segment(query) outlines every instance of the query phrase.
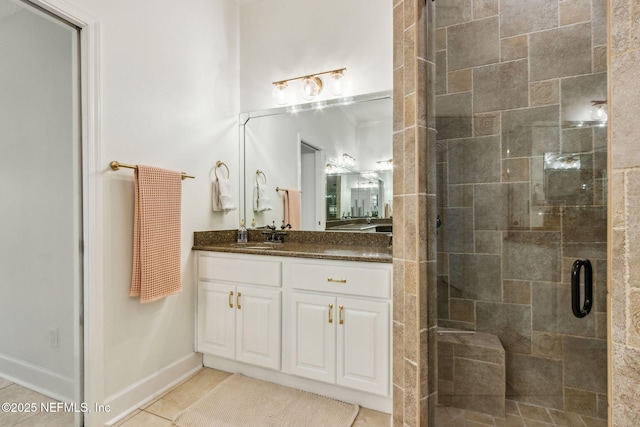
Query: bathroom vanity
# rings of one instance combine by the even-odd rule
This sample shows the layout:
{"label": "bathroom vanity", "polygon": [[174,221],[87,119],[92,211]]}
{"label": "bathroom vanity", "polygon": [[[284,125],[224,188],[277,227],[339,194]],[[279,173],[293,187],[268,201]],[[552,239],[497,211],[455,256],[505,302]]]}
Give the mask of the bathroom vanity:
{"label": "bathroom vanity", "polygon": [[[324,395],[390,413],[392,408],[391,391],[391,315],[392,275],[391,252],[382,235],[374,239],[379,245],[343,245],[294,242],[277,245],[267,245],[251,239],[249,244],[222,242],[196,245],[198,288],[197,321],[197,351],[202,352],[205,366],[230,371]],[[347,233],[333,233],[344,240]]]}

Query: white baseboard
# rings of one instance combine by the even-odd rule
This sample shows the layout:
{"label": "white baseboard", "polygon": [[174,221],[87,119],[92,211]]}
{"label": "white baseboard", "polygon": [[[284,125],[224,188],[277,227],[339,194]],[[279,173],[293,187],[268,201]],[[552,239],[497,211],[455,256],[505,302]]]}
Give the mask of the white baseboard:
{"label": "white baseboard", "polygon": [[376,395],[335,385],[312,380],[300,377],[279,371],[268,369],[210,355],[204,354],[203,361],[204,366],[222,370],[228,372],[239,373],[254,378],[298,389],[332,398],[338,400],[354,404],[386,413],[391,414],[393,407],[393,401],[392,397],[388,397]]}
{"label": "white baseboard", "polygon": [[74,379],[60,374],[45,368],[17,359],[4,355],[0,355],[0,376],[10,381],[57,400],[64,402],[74,402],[74,394],[75,386]]}
{"label": "white baseboard", "polygon": [[122,390],[110,396],[105,399],[105,404],[111,407],[107,416],[106,426],[111,426],[133,411],[152,401],[202,368],[202,355],[199,353],[192,353],[160,370],[153,373]]}

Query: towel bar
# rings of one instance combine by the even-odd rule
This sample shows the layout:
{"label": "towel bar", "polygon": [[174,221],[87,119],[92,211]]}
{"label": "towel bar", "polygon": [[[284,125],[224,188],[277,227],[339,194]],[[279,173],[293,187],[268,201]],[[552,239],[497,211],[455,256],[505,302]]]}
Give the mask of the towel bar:
{"label": "towel bar", "polygon": [[266,174],[262,171],[258,169],[256,171],[256,175],[255,180],[256,178],[256,182],[258,185],[258,179],[260,175],[262,175],[264,179],[264,184],[268,183],[267,182]]}
{"label": "towel bar", "polygon": [[231,178],[230,177],[230,172],[228,166],[223,162],[219,160],[216,163],[214,170],[214,175],[215,173],[216,180],[218,180],[217,170],[219,167],[224,166],[227,171],[227,179]]}
{"label": "towel bar", "polygon": [[[290,190],[286,188],[282,188],[278,186],[277,188],[276,186],[276,190],[277,192],[282,191],[288,191]],[[302,191],[299,192],[302,193]]]}
{"label": "towel bar", "polygon": [[[117,161],[112,161],[110,164],[111,169],[115,170],[119,170],[121,167],[126,168],[133,169],[137,169],[137,166],[128,164],[121,163]],[[189,175],[188,176],[185,172],[181,172],[182,178],[183,180],[187,178],[195,179],[194,178],[196,177]]]}

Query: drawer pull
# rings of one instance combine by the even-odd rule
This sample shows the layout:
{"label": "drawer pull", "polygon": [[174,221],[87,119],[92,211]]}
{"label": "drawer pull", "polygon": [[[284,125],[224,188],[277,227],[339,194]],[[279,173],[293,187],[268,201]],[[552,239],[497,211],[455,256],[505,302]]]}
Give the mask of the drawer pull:
{"label": "drawer pull", "polygon": [[241,297],[241,292],[238,292],[236,300],[237,309],[239,309],[240,311],[241,307],[240,299]]}
{"label": "drawer pull", "polygon": [[234,292],[232,291],[230,291],[228,299],[228,304],[230,308],[233,308],[233,296]]}
{"label": "drawer pull", "polygon": [[347,283],[347,280],[345,279],[335,279],[331,277],[328,277],[327,280],[329,282],[343,283]]}
{"label": "drawer pull", "polygon": [[343,313],[343,309],[344,309],[343,305],[339,305],[339,324],[344,324]]}
{"label": "drawer pull", "polygon": [[333,323],[333,304],[329,304],[328,306],[329,308],[328,319],[328,323]]}

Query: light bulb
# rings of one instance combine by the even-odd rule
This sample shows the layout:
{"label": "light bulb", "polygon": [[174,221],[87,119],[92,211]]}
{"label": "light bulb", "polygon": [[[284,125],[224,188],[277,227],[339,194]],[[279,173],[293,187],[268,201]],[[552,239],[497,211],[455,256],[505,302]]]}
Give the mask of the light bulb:
{"label": "light bulb", "polygon": [[274,83],[274,87],[272,93],[272,97],[275,103],[279,105],[284,105],[288,102],[288,98],[287,83],[285,82],[283,83]]}
{"label": "light bulb", "polygon": [[305,77],[302,81],[301,86],[302,96],[305,100],[309,100],[321,93],[323,86],[322,80],[316,76],[311,76],[309,77]]}
{"label": "light bulb", "polygon": [[331,78],[329,88],[330,91],[333,95],[338,96],[342,95],[346,91],[347,80],[344,75],[344,71],[331,72]]}

